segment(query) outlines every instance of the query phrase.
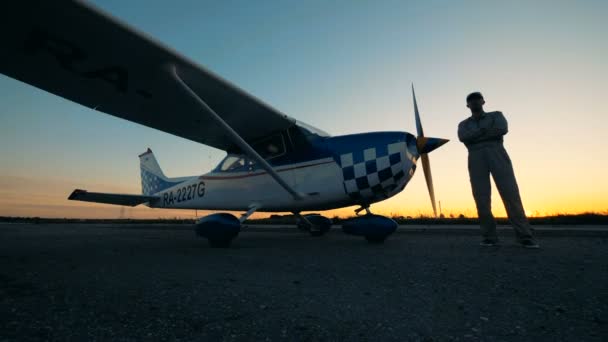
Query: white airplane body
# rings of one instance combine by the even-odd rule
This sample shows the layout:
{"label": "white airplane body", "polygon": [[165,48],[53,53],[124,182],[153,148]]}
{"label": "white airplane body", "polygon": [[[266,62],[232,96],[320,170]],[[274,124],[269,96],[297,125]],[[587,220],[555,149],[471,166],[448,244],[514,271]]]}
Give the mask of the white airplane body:
{"label": "white airplane body", "polygon": [[[154,188],[150,191],[143,190],[145,195],[155,195],[158,199],[148,203],[150,207],[163,208],[246,211],[255,206],[259,212],[312,211],[321,211],[364,203],[369,204],[391,197],[403,189],[415,171],[417,161],[413,154],[405,148],[405,142],[397,142],[390,146],[400,157],[397,163],[390,165],[389,157],[381,158],[378,163],[385,163],[386,169],[392,168],[390,174],[404,174],[398,179],[389,176],[381,182],[379,178],[371,183],[382,185],[382,194],[374,193],[371,189],[360,191],[355,188],[350,196],[339,159],[330,157],[276,167],[276,172],[293,188],[298,192],[306,195],[300,199],[296,199],[281,188],[267,172],[253,166],[244,165],[236,170],[221,170],[222,166],[232,162],[231,158],[247,160],[244,156],[228,155],[216,169],[200,176],[178,179],[167,178],[158,165],[153,153],[149,150],[140,156],[142,172],[142,188]],[[357,198],[352,195],[356,190],[361,196]],[[360,175],[366,175],[363,169]],[[395,132],[396,135],[404,134]]]}
{"label": "white airplane body", "polygon": [[[316,194],[304,198],[300,200],[296,200],[286,192],[264,171],[246,171],[236,172],[228,176],[221,172],[213,171],[200,176],[190,178],[184,182],[157,193],[159,201],[149,203],[150,207],[163,208],[244,211],[249,210],[252,204],[257,206],[259,212],[306,211],[325,210],[347,206],[349,200],[340,184],[335,182],[324,182],[328,179],[334,181],[342,176],[339,166],[331,159],[317,162],[293,164],[275,170],[297,191]],[[299,184],[295,179],[300,179]]]}
{"label": "white airplane body", "polygon": [[448,140],[424,137],[413,89],[417,136],[404,132],[373,132],[332,137],[326,133],[287,116],[168,48],[87,4],[79,1],[38,2],[22,1],[0,14],[0,40],[4,49],[0,57],[0,72],[49,92],[105,113],[226,151],[227,155],[214,170],[199,176],[172,178],[165,176],[150,148],[140,156],[142,195],[101,193],[75,189],[68,199],[111,204],[135,206],[141,204],[157,208],[247,211],[240,219],[225,213],[212,214],[199,220],[196,225],[197,234],[208,239],[212,246],[227,246],[240,231],[242,222],[255,212],[292,212],[298,217],[300,225],[315,235],[321,235],[329,229],[332,221],[319,215],[300,215],[304,211],[319,211],[357,205],[368,214],[343,223],[345,233],[364,236],[369,242],[381,242],[396,229],[396,223],[388,218],[370,213],[369,205],[391,197],[403,190],[415,172],[418,159],[421,159],[434,211],[435,203],[428,154]]}

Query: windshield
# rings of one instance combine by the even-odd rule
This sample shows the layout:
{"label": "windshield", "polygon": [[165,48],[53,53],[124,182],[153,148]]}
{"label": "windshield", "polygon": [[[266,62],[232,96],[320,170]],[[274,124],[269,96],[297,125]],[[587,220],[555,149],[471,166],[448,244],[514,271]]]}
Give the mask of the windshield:
{"label": "windshield", "polygon": [[254,169],[256,164],[254,161],[242,155],[230,154],[223,159],[215,170],[223,172],[238,171],[243,171],[247,170],[250,171]]}
{"label": "windshield", "polygon": [[228,155],[221,164],[220,169],[222,171],[230,171],[235,170],[241,168],[245,165],[245,160],[243,156]]}
{"label": "windshield", "polygon": [[328,133],[304,123],[299,121],[296,121],[296,125],[302,128],[310,133],[315,134],[322,137],[328,137],[330,136]]}

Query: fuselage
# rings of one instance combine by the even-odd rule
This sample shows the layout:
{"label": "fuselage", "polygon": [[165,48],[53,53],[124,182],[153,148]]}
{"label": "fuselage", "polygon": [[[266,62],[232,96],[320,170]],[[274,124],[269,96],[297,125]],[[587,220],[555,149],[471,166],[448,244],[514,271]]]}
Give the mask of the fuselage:
{"label": "fuselage", "polygon": [[255,205],[259,211],[273,212],[286,211],[292,212],[326,210],[355,205],[365,206],[388,198],[402,191],[413,175],[419,155],[416,144],[416,137],[406,132],[374,132],[331,137],[318,135],[305,130],[283,132],[257,145],[255,149],[269,155],[266,159],[286,182],[298,192],[306,196],[301,199],[295,199],[288,193],[265,171],[241,153],[229,153],[215,169],[198,177],[193,177],[157,193],[161,200],[150,203],[150,207],[219,210],[247,210]]}

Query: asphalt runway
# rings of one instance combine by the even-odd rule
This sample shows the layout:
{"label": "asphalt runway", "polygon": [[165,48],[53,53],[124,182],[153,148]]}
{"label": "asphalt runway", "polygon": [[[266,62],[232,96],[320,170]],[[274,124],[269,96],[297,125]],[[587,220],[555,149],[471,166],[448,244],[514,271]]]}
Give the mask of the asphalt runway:
{"label": "asphalt runway", "polygon": [[369,245],[364,239],[346,235],[335,229],[324,237],[314,238],[294,229],[255,228],[242,232],[229,249],[213,249],[185,226],[125,226],[74,224],[0,224],[0,341],[57,340],[159,341],[164,340],[271,340],[308,341],[312,340],[479,341],[606,341],[608,334],[608,235],[544,234],[540,236],[541,250],[524,250],[513,242],[511,234],[505,234],[501,248],[478,247],[479,237],[475,234],[438,231],[415,232],[399,231],[382,245]]}

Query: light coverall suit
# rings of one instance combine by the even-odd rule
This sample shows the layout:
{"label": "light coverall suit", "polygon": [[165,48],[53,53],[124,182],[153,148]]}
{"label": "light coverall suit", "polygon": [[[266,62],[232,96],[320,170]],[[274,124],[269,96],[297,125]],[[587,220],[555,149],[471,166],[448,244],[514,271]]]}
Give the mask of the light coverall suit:
{"label": "light coverall suit", "polygon": [[532,239],[531,227],[525,214],[510,158],[503,145],[503,137],[508,131],[507,121],[501,112],[496,111],[482,114],[478,119],[470,117],[460,123],[458,129],[459,140],[465,144],[469,152],[468,157],[468,168],[473,195],[475,200],[483,238],[492,241],[497,241],[496,224],[491,208],[491,192],[490,173],[494,180],[505,207],[510,222],[514,229],[518,240]]}

